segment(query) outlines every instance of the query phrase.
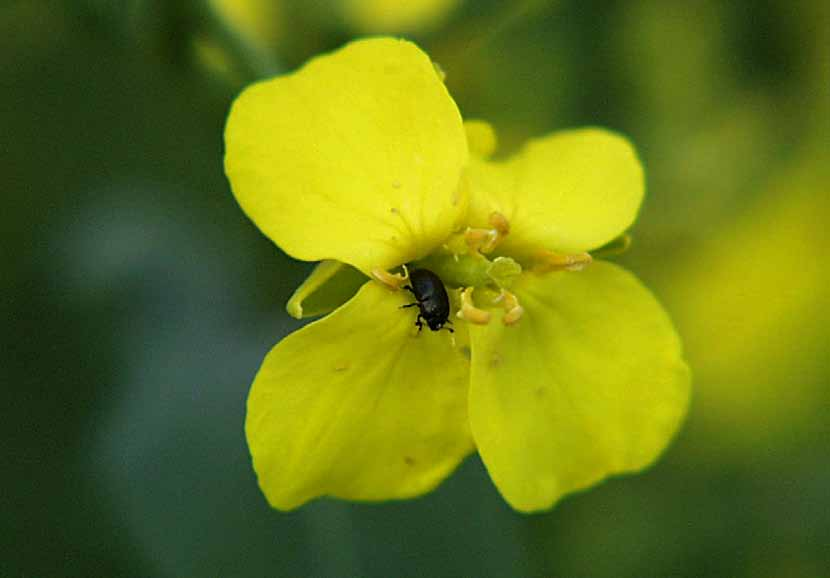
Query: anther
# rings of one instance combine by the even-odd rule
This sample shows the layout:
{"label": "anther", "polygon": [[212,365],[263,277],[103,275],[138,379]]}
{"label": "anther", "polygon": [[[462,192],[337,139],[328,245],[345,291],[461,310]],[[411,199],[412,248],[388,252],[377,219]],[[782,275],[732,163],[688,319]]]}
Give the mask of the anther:
{"label": "anther", "polygon": [[465,240],[470,252],[486,254],[492,252],[503,240],[510,233],[510,226],[506,217],[502,214],[498,212],[492,212],[488,219],[491,229],[475,228],[468,228],[465,233]]}
{"label": "anther", "polygon": [[523,315],[524,311],[523,307],[519,304],[516,296],[511,292],[503,289],[497,301],[501,303],[505,311],[505,313],[502,319],[503,324],[508,326],[516,324],[520,320]]}
{"label": "anther", "polygon": [[388,288],[393,290],[397,290],[407,283],[409,278],[408,271],[405,265],[403,265],[404,274],[396,273],[390,273],[380,268],[376,268],[371,271],[373,277],[378,281]]}
{"label": "anther", "polygon": [[537,254],[535,266],[533,270],[538,273],[566,270],[571,271],[579,271],[592,262],[592,257],[588,252],[572,254],[561,254],[546,250],[542,250]]}
{"label": "anther", "polygon": [[506,217],[502,214],[495,211],[490,214],[489,218],[489,222],[492,227],[499,233],[502,238],[508,235],[510,231],[510,226],[508,221]]}
{"label": "anther", "polygon": [[495,245],[497,233],[494,229],[468,228],[465,232],[464,239],[471,253],[489,253]]}
{"label": "anther", "polygon": [[483,325],[489,323],[491,315],[488,311],[479,308],[474,305],[472,298],[473,287],[466,287],[461,294],[461,309],[457,312],[457,317],[474,324]]}

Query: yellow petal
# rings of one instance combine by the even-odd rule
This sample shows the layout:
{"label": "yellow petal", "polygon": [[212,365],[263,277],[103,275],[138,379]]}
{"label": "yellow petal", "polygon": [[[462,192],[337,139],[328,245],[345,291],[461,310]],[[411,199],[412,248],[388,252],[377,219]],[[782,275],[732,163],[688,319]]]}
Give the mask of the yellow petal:
{"label": "yellow petal", "polygon": [[337,261],[322,261],[294,292],[286,305],[286,309],[289,314],[297,319],[329,313],[350,299],[367,280],[363,274],[351,267]]}
{"label": "yellow petal", "polygon": [[496,211],[507,217],[512,231],[500,247],[500,251],[518,258],[531,256],[539,249],[568,253],[578,253],[599,247],[617,237],[634,222],[644,193],[644,179],[642,167],[631,144],[623,137],[601,129],[589,128],[555,133],[529,143],[516,155],[501,164],[472,159],[469,172],[471,190],[470,207],[470,224],[475,227],[486,227],[490,213]]}
{"label": "yellow petal", "polygon": [[463,123],[470,152],[482,158],[488,158],[496,151],[498,144],[497,136],[493,127],[485,121],[479,120],[467,120]]}
{"label": "yellow petal", "polygon": [[293,74],[254,84],[240,95],[231,109],[225,133],[226,146],[225,169],[238,202],[258,227],[292,257],[310,261],[332,259],[351,264],[368,275],[374,267],[387,269],[423,256],[445,240],[465,207],[458,181],[468,153],[460,115],[427,55],[410,42],[385,38],[353,42],[331,54],[315,58]]}
{"label": "yellow petal", "polygon": [[519,511],[533,511],[551,507],[563,495],[589,486],[612,474],[639,470],[652,462],[664,449],[685,414],[689,393],[689,371],[683,360],[679,340],[668,317],[650,293],[632,275],[609,263],[597,262],[580,272],[558,272],[540,276],[524,275],[513,288],[526,312],[518,324],[506,327],[495,318],[488,326],[469,326],[472,351],[470,418],[476,444],[489,473],[506,500]]}
{"label": "yellow petal", "polygon": [[459,348],[453,348],[450,333],[424,330],[419,335],[414,326],[417,310],[398,308],[409,301],[404,291],[392,292],[374,282],[366,283],[354,298],[327,317],[310,324],[280,341],[266,357],[249,394],[246,434],[261,488],[274,508],[292,509],[317,496],[327,495],[358,500],[378,500],[409,497],[429,491],[442,480],[473,450],[466,410],[470,363]]}

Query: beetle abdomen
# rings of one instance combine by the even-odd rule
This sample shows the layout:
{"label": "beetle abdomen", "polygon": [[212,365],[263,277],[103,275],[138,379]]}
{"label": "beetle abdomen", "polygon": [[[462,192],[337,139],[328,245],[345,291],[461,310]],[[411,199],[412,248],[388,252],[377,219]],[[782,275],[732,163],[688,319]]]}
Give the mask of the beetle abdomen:
{"label": "beetle abdomen", "polygon": [[448,321],[450,313],[450,306],[448,294],[442,280],[434,273],[426,269],[414,269],[409,271],[410,286],[405,287],[414,294],[420,311],[419,319],[415,323],[420,327],[420,318],[425,321],[431,330],[436,331],[442,328]]}

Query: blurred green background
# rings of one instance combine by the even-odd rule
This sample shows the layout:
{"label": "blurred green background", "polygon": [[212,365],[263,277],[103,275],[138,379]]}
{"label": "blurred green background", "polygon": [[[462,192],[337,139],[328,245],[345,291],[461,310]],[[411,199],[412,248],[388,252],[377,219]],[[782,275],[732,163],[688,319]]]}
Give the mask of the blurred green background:
{"label": "blurred green background", "polygon": [[[830,263],[830,4],[825,0],[739,2],[675,1],[317,0],[313,1],[6,0],[0,7],[0,160],[7,206],[0,213],[1,429],[0,576],[353,576],[830,577]],[[403,34],[419,42],[447,72],[447,83],[464,115],[493,121],[506,153],[528,138],[560,128],[596,124],[622,131],[638,146],[647,169],[649,190],[629,252],[618,259],[654,290],[676,321],[695,375],[693,404],[686,425],[662,460],[643,475],[615,479],[563,501],[547,514],[516,514],[501,500],[475,456],[433,494],[408,502],[365,505],[323,499],[287,515],[270,509],[256,484],[242,430],[247,389],[266,351],[299,323],[284,314],[283,304],[311,266],[291,260],[259,233],[236,205],[222,172],[223,122],[232,99],[247,81],[293,69],[311,56],[360,35],[379,32]]]}

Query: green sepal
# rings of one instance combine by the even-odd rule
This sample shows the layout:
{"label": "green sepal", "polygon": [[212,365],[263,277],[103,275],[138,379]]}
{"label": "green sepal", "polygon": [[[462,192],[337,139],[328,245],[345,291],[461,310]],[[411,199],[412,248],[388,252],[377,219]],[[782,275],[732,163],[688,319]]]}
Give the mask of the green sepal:
{"label": "green sepal", "polygon": [[632,236],[628,233],[623,233],[623,234],[610,241],[604,245],[590,252],[591,256],[595,258],[600,257],[604,258],[619,255],[625,253],[630,247],[632,243]]}
{"label": "green sepal", "polygon": [[298,319],[325,314],[334,310],[354,296],[358,290],[368,279],[365,275],[355,268],[338,261],[326,260],[319,263],[303,283],[299,286],[286,304],[286,311],[293,317]]}

